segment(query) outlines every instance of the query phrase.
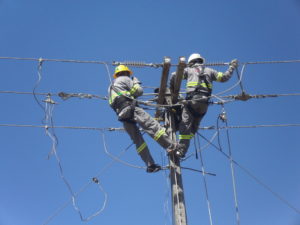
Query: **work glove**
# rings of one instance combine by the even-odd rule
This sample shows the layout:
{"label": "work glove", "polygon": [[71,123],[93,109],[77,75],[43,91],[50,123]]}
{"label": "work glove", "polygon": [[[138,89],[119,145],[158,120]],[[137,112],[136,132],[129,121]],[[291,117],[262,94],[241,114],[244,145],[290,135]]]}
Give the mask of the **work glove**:
{"label": "work glove", "polygon": [[228,64],[235,69],[238,67],[238,60],[236,59],[234,59]]}
{"label": "work glove", "polygon": [[136,84],[141,84],[141,83],[136,77],[132,77],[133,83]]}

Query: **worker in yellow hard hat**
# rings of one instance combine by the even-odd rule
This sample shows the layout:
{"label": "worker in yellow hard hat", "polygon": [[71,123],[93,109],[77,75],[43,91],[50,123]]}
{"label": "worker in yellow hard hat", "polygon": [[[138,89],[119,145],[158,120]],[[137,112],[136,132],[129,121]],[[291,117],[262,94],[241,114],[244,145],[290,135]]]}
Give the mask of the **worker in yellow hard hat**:
{"label": "worker in yellow hard hat", "polygon": [[155,163],[151,155],[147,145],[143,138],[138,125],[165,149],[175,150],[177,144],[173,142],[167,135],[164,128],[144,110],[137,105],[136,98],[143,94],[143,90],[141,86],[141,82],[135,77],[130,78],[134,73],[125,65],[120,65],[115,68],[115,72],[113,76],[115,78],[108,89],[109,99],[109,103],[118,116],[118,120],[122,122],[124,127],[136,146],[137,152],[145,163],[147,167],[146,171],[150,173],[159,171],[162,167]]}

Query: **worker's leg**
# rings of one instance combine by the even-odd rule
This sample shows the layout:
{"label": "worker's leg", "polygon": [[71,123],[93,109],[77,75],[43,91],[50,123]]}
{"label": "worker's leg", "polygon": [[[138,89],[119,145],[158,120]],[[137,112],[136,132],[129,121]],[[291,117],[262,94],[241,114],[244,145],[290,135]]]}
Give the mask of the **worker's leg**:
{"label": "worker's leg", "polygon": [[142,129],[146,132],[165,149],[174,149],[176,145],[176,143],[171,140],[166,133],[164,128],[159,124],[159,122],[154,119],[146,112],[142,109],[138,107],[135,107],[134,118],[135,121],[140,125]]}
{"label": "worker's leg", "polygon": [[181,150],[184,156],[187,151],[189,147],[190,143],[190,141],[194,136],[198,129],[198,127],[202,119],[206,113],[207,111],[208,105],[206,100],[202,101],[197,100],[195,101],[191,101],[188,105],[183,108],[182,116],[182,120],[179,126],[179,133],[180,145],[181,143],[183,147]]}
{"label": "worker's leg", "polygon": [[190,141],[193,137],[192,128],[194,120],[194,117],[188,106],[184,106],[182,112],[182,117],[181,121],[179,125],[179,143],[181,144],[182,148],[181,150],[183,154],[184,155],[187,151],[189,147],[190,143]]}
{"label": "worker's leg", "polygon": [[193,122],[191,131],[194,136],[197,131],[198,131],[200,123],[205,115],[207,111],[208,107],[208,104],[204,103],[197,105],[197,108],[193,109],[196,111],[197,109],[197,114],[194,118],[194,122]]}
{"label": "worker's leg", "polygon": [[136,124],[137,123],[124,121],[123,124],[124,127],[126,131],[129,135],[136,146],[137,153],[138,153],[147,166],[153,165],[154,163],[154,161],[150,153],[146,143],[144,140],[142,135],[139,129]]}

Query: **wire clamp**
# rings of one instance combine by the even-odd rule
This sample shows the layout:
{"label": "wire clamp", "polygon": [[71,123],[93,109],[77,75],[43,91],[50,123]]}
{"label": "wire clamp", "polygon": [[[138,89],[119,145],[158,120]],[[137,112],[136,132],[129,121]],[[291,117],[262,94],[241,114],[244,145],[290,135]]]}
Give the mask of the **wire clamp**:
{"label": "wire clamp", "polygon": [[239,100],[246,101],[252,98],[252,96],[248,94],[243,91],[242,93],[236,96],[233,97],[237,100]]}
{"label": "wire clamp", "polygon": [[94,177],[93,176],[92,180],[94,183],[99,184],[99,182],[98,178]]}
{"label": "wire clamp", "polygon": [[59,104],[57,103],[51,98],[51,94],[48,94],[45,100],[43,100],[43,102],[51,104]]}

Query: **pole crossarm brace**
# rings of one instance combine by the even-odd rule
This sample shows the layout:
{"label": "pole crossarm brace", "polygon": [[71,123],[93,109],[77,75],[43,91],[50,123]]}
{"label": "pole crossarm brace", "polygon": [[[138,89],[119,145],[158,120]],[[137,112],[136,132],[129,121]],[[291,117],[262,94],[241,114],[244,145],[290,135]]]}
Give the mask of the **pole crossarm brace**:
{"label": "pole crossarm brace", "polygon": [[186,66],[185,59],[185,57],[180,57],[179,59],[178,68],[177,66],[175,81],[174,86],[174,90],[171,90],[172,96],[172,102],[173,104],[178,102],[178,98],[181,84],[181,82],[183,78],[183,73]]}
{"label": "pole crossarm brace", "polygon": [[[160,86],[158,92],[157,100],[157,104],[162,105],[165,103],[165,99],[167,84],[169,72],[171,64],[171,60],[169,57],[165,57],[164,60],[162,73]],[[161,113],[161,109],[157,108],[155,115],[155,118],[159,119],[157,120],[162,120],[161,116],[160,118]]]}

